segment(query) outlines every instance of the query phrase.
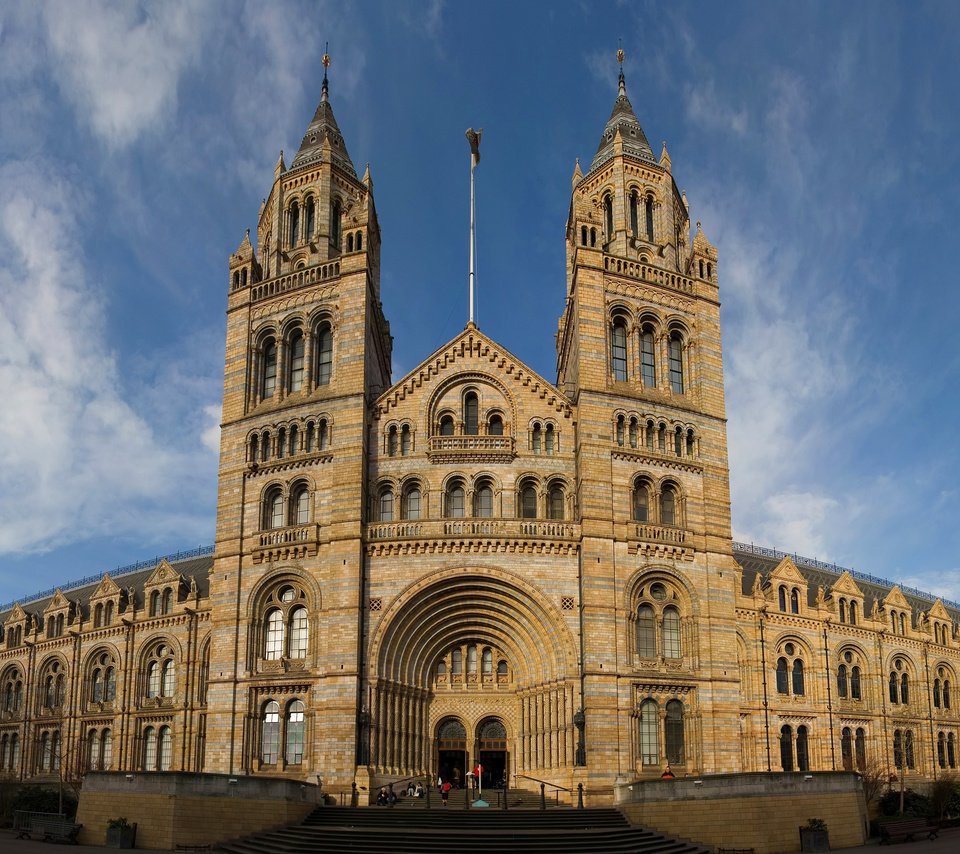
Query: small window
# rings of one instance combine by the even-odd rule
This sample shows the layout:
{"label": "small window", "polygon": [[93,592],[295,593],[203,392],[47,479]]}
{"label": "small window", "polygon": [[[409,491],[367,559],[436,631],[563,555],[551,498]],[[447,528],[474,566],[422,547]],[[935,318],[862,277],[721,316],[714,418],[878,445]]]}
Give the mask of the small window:
{"label": "small window", "polygon": [[613,204],[611,194],[606,194],[603,200],[604,212],[605,232],[606,242],[610,242],[613,238],[614,233],[613,212]]}
{"label": "small window", "polygon": [[401,511],[402,513],[402,518],[409,520],[419,520],[421,512],[421,489],[416,485],[407,488],[404,494]]}
{"label": "small window", "polygon": [[536,489],[532,484],[527,484],[521,488],[521,518],[532,519],[537,518],[537,498]]}
{"label": "small window", "polygon": [[792,614],[799,614],[800,609],[799,598],[799,591],[796,587],[791,590],[790,601],[791,606],[790,608]]}
{"label": "small window", "polygon": [[641,482],[635,486],[633,493],[633,520],[639,522],[645,522],[649,521],[649,488],[645,483]]}
{"label": "small window", "polygon": [[653,242],[654,238],[653,202],[651,198],[647,197],[645,201],[645,220],[647,241]]}
{"label": "small window", "polygon": [[638,195],[635,189],[630,194],[629,200],[630,216],[630,221],[631,235],[636,239],[639,235],[638,209],[639,205]]}
{"label": "small window", "polygon": [[474,516],[482,518],[489,518],[493,516],[493,491],[491,487],[488,483],[482,483],[476,490],[474,496],[475,507]]}
{"label": "small window", "polygon": [[289,385],[290,391],[295,392],[300,391],[303,385],[304,371],[304,362],[305,342],[303,334],[300,330],[295,330],[291,335],[289,346],[290,350],[290,372]]}
{"label": "small window", "polygon": [[277,357],[277,351],[276,342],[272,339],[268,339],[263,348],[262,391],[262,397],[265,399],[273,397],[276,387]]}
{"label": "small window", "polygon": [[380,490],[379,497],[378,521],[383,522],[389,522],[393,521],[393,516],[394,494],[391,488],[387,487]]}
{"label": "small window", "polygon": [[652,388],[656,387],[656,367],[654,343],[654,335],[651,327],[645,327],[640,334],[640,346],[642,381],[645,387]]}
{"label": "small window", "polygon": [[628,376],[627,369],[627,334],[626,325],[622,318],[616,318],[613,323],[611,331],[611,350],[613,378],[617,381],[626,381]]}
{"label": "small window", "polygon": [[440,436],[454,436],[454,420],[452,416],[448,414],[441,417],[440,422]]}
{"label": "small window", "polygon": [[479,420],[478,416],[479,408],[478,398],[475,393],[471,392],[464,397],[464,430],[466,435],[478,435],[479,431]]}
{"label": "small window", "polygon": [[411,453],[412,443],[411,431],[409,425],[403,425],[401,429],[400,439],[401,449],[401,455],[406,456]]}
{"label": "small window", "polygon": [[494,414],[490,416],[488,427],[488,434],[491,435],[502,436],[504,429],[502,417],[498,414]]}
{"label": "small window", "polygon": [[564,519],[564,496],[563,489],[557,485],[550,488],[549,497],[549,518],[553,520],[560,520]]}
{"label": "small window", "polygon": [[447,494],[446,511],[447,518],[463,518],[465,514],[465,492],[463,486],[456,482],[449,490]]}
{"label": "small window", "polygon": [[316,380],[317,385],[325,385],[331,382],[333,357],[332,350],[332,331],[329,324],[322,324],[317,331],[317,351],[318,349]]}
{"label": "small window", "polygon": [[660,521],[663,526],[673,526],[677,524],[676,503],[676,496],[675,489],[669,485],[665,485],[661,493],[660,508]]}

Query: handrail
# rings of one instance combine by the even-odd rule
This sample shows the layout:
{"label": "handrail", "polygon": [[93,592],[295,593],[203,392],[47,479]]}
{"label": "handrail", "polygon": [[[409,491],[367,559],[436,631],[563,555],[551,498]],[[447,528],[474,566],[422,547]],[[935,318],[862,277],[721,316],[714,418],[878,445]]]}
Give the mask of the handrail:
{"label": "handrail", "polygon": [[561,791],[570,792],[573,791],[566,787],[560,786],[557,784],[527,775],[514,773],[514,778],[522,778],[550,786]]}

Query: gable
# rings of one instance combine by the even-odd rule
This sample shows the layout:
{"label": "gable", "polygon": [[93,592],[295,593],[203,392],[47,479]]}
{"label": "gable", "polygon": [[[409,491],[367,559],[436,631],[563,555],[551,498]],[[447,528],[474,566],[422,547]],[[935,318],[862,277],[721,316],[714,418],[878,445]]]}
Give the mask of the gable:
{"label": "gable", "polygon": [[47,613],[70,607],[70,603],[59,588],[57,588],[49,604],[44,608],[43,613]]}
{"label": "gable", "polygon": [[780,581],[807,586],[807,580],[790,557],[784,557],[770,574],[769,578],[771,583]]}
{"label": "gable", "polygon": [[839,595],[855,596],[863,598],[864,594],[853,579],[849,572],[845,570],[830,589],[831,595],[834,599]]}
{"label": "gable", "polygon": [[145,587],[153,587],[158,586],[172,582],[179,584],[183,582],[182,577],[172,567],[166,559],[162,559],[148,578],[145,583]]}
{"label": "gable", "polygon": [[899,585],[895,585],[882,601],[885,606],[891,606],[901,608],[912,612],[912,607],[900,589]]}
{"label": "gable", "polygon": [[535,402],[541,409],[545,406],[560,418],[572,417],[572,405],[559,389],[527,366],[505,349],[484,335],[475,326],[469,325],[462,333],[423,362],[380,396],[377,402],[377,417],[386,418],[404,401],[418,393],[433,397],[437,391],[469,380],[471,373],[476,381],[486,381],[499,388],[516,406],[525,402]]}
{"label": "gable", "polygon": [[97,587],[90,596],[90,599],[96,599],[115,595],[121,592],[120,588],[109,574],[105,573]]}
{"label": "gable", "polygon": [[952,622],[952,618],[940,599],[938,598],[928,611],[928,617],[950,622]]}

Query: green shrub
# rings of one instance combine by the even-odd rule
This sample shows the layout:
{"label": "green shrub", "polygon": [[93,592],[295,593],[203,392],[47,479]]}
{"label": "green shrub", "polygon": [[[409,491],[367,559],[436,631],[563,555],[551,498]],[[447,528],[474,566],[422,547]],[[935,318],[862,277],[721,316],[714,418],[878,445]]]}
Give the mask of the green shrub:
{"label": "green shrub", "polygon": [[[904,816],[913,817],[926,817],[932,814],[932,807],[930,799],[926,796],[907,788],[904,793]],[[900,803],[900,792],[897,788],[885,793],[880,802],[880,813],[884,816],[894,816],[899,815]]]}

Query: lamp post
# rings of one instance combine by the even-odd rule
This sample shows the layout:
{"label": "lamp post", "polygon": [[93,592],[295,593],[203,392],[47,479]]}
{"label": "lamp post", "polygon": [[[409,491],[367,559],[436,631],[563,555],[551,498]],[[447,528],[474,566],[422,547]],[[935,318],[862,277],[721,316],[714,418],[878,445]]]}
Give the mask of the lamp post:
{"label": "lamp post", "polygon": [[581,707],[573,716],[573,721],[578,733],[578,740],[575,757],[575,765],[581,767],[586,766],[586,755],[584,734],[585,728],[585,713]]}

